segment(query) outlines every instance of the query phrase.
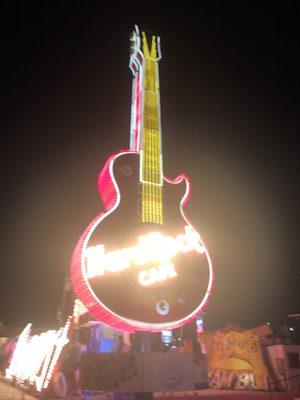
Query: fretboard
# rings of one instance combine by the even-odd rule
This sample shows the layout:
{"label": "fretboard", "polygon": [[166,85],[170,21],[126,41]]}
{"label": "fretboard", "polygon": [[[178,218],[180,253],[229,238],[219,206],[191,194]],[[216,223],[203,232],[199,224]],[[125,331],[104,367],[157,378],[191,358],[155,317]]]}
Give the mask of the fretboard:
{"label": "fretboard", "polygon": [[163,184],[162,173],[162,159],[161,138],[160,115],[160,104],[159,81],[157,57],[155,37],[152,37],[151,51],[149,51],[145,35],[143,34],[144,73],[143,80],[143,118],[141,122],[142,132],[141,131],[140,163],[140,179],[142,186],[142,222],[154,222],[162,225],[163,221],[162,182]]}

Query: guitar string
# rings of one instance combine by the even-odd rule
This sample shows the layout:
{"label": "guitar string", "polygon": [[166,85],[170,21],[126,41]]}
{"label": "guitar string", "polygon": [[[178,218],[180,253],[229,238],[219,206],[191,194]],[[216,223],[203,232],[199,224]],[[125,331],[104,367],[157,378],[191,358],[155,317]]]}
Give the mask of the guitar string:
{"label": "guitar string", "polygon": [[[158,101],[160,93],[159,92],[159,84],[158,79],[159,79],[157,67],[156,63],[153,63],[154,74],[155,78],[154,85],[155,92],[154,103],[156,115],[155,121],[156,125],[155,127],[157,132],[155,137],[156,143],[156,175],[158,183],[160,183],[162,170],[161,172],[160,159],[161,150],[160,145],[160,137],[161,131],[160,133],[159,118],[159,101]],[[156,194],[156,199],[158,219],[157,223],[163,223],[162,218],[162,201],[161,196],[162,190],[162,186],[156,186],[157,196]]]}
{"label": "guitar string", "polygon": [[[156,171],[157,173],[156,164],[157,151],[156,144],[156,137],[157,133],[156,128],[156,119],[155,98],[155,83],[156,79],[154,67],[154,61],[151,62],[152,76],[152,88],[153,94],[151,91],[151,109],[153,112],[153,133],[152,137],[153,143],[153,154],[153,158],[154,182],[156,182]],[[155,185],[153,186],[154,192],[154,204],[153,202],[154,210],[154,216],[155,222],[158,222],[157,205],[157,198],[156,194],[157,190],[157,186]],[[153,56],[155,55],[154,53]]]}
{"label": "guitar string", "polygon": [[[143,150],[142,175],[142,180],[145,180],[146,168],[146,162],[147,164],[146,155],[146,146],[145,127],[146,123],[145,104],[146,98],[145,87],[147,74],[145,73],[147,72],[146,67],[146,58],[145,59],[145,69],[143,72],[143,90],[144,94],[143,103],[143,129],[142,146]],[[147,211],[146,194],[146,188],[143,182],[142,183],[142,192],[143,190],[142,202],[144,205],[144,212],[142,218],[142,222],[146,222]],[[143,51],[146,57],[146,51],[145,45],[144,36],[144,35],[143,36]]]}
{"label": "guitar string", "polygon": [[151,110],[149,106],[149,88],[151,80],[151,65],[149,59],[147,61],[147,115],[148,119],[147,134],[147,142],[148,148],[147,146],[148,167],[149,165],[148,173],[148,177],[147,181],[149,182],[147,185],[148,193],[148,197],[147,201],[149,206],[149,216],[150,222],[152,219],[152,214],[151,193],[151,171],[152,167],[151,152],[151,136],[149,132],[150,132],[151,126]]}
{"label": "guitar string", "polygon": [[[153,142],[154,152],[153,156],[154,172],[154,179],[155,183],[159,183],[158,175],[159,177],[158,158],[159,151],[158,142],[158,120],[157,106],[158,108],[157,99],[158,94],[157,91],[157,82],[156,69],[156,65],[154,61],[152,61],[152,77],[153,79],[152,84],[153,88],[153,92],[151,96],[151,108],[153,111],[153,125],[154,129],[153,136]],[[155,218],[155,222],[160,223],[159,212],[159,202],[158,195],[160,188],[158,185],[154,185],[154,204]]]}
{"label": "guitar string", "polygon": [[153,205],[151,200],[152,190],[152,184],[151,186],[152,180],[152,150],[151,129],[152,125],[151,116],[151,107],[149,91],[151,86],[151,62],[148,58],[148,63],[147,68],[148,66],[147,80],[148,78],[147,85],[147,102],[148,124],[147,134],[148,140],[148,160],[149,164],[148,177],[148,182],[147,186],[148,190],[149,216],[150,221],[153,222]]}
{"label": "guitar string", "polygon": [[[146,69],[145,92],[145,96],[146,118],[146,128],[145,130],[146,140],[145,156],[147,164],[146,177],[145,181],[150,182],[151,160],[149,157],[150,147],[150,139],[149,134],[150,122],[150,118],[149,97],[148,93],[150,72],[149,67],[150,67],[148,58],[146,58]],[[150,189],[150,185],[149,183],[145,183],[146,191],[147,217],[146,215],[147,221],[151,220],[151,212]]]}
{"label": "guitar string", "polygon": [[156,133],[155,118],[156,117],[155,113],[154,98],[154,94],[151,92],[155,92],[155,77],[153,68],[154,62],[155,61],[151,61],[151,81],[150,104],[150,109],[152,113],[151,120],[151,149],[153,174],[152,181],[153,184],[151,189],[153,197],[152,206],[152,210],[154,222],[157,222],[156,201],[157,201],[156,196],[156,185],[154,184],[156,180],[156,158],[155,137]]}
{"label": "guitar string", "polygon": [[148,184],[149,192],[150,216],[150,220],[154,223],[153,202],[152,193],[153,185],[152,187],[153,181],[153,163],[152,134],[152,111],[151,96],[150,91],[152,88],[152,61],[149,60],[148,63],[148,109],[149,123],[148,134],[149,142],[148,140],[149,146],[149,154],[148,152],[150,166],[149,173],[149,186]]}
{"label": "guitar string", "polygon": [[[142,222],[145,222],[146,207],[144,199],[145,199],[145,188],[143,182],[141,183],[142,189],[142,197],[141,201],[142,205]],[[142,179],[143,181],[144,167],[144,159],[143,157],[142,168]],[[142,148],[144,148],[144,134],[142,138],[140,138],[141,142]],[[140,134],[143,133],[143,128],[140,132]],[[142,84],[140,87],[140,90],[142,90]],[[140,122],[144,124],[144,121],[142,121]],[[144,82],[140,82],[143,83],[144,86]],[[144,107],[144,105],[141,106]],[[141,78],[142,80],[142,77]]]}
{"label": "guitar string", "polygon": [[[156,126],[156,119],[155,98],[155,83],[156,79],[154,67],[154,61],[152,61],[152,66],[151,64],[152,70],[152,89],[154,93],[152,94],[151,95],[152,105],[153,115],[154,113],[153,120],[153,134],[152,138],[153,140],[154,156],[153,160],[154,172],[154,180],[156,183],[157,179],[156,175],[157,171],[157,167],[156,162],[157,155],[156,138],[157,133]],[[154,193],[154,202],[153,204],[154,208],[155,222],[158,222],[157,203],[157,194],[156,196],[157,189],[157,185],[153,185]]]}
{"label": "guitar string", "polygon": [[[159,84],[158,80],[159,78],[156,64],[154,64],[154,70],[156,78],[155,81],[155,90],[156,94],[155,98],[156,114],[156,130],[157,128],[156,143],[157,148],[156,159],[157,175],[158,183],[160,183],[161,178],[160,157],[161,152],[160,145],[160,135],[161,133],[159,127],[159,101],[158,101],[160,93],[159,92]],[[162,224],[162,213],[161,208],[162,202],[161,204],[160,194],[162,191],[162,186],[157,186],[157,204],[158,218],[158,222]]]}
{"label": "guitar string", "polygon": [[149,72],[148,79],[149,77],[148,86],[148,93],[149,115],[149,123],[150,121],[149,128],[149,146],[150,166],[151,164],[150,173],[150,177],[149,181],[150,181],[149,187],[150,197],[149,195],[150,205],[150,219],[151,219],[153,223],[155,219],[153,203],[154,202],[153,195],[153,182],[154,178],[153,175],[154,165],[153,161],[152,134],[152,127],[153,123],[152,114],[153,113],[152,106],[151,96],[152,84],[152,61],[149,61]]}
{"label": "guitar string", "polygon": [[[143,150],[142,177],[143,181],[147,181],[146,180],[147,168],[147,164],[148,162],[146,157],[147,153],[146,143],[147,139],[146,135],[147,117],[146,111],[147,111],[146,107],[147,101],[146,95],[147,93],[145,89],[146,89],[147,85],[147,58],[148,52],[146,39],[145,34],[146,33],[142,32],[143,51],[145,56],[145,69],[143,72],[143,93],[144,95],[143,102]],[[148,206],[147,202],[147,198],[144,197],[142,201],[145,202],[145,206],[146,210],[145,215],[145,220],[147,220]],[[142,187],[143,185],[145,192],[145,196],[147,192],[147,189],[144,183],[145,182],[142,182]]]}
{"label": "guitar string", "polygon": [[[146,172],[147,174],[146,179],[147,177],[146,181],[150,181],[150,174],[149,172],[151,167],[150,162],[151,161],[149,157],[149,137],[148,132],[150,120],[149,122],[148,94],[147,90],[149,83],[149,62],[147,57],[146,60],[146,78],[147,76],[145,89],[146,91],[145,95],[146,105],[146,110],[147,124],[145,133],[146,137],[146,146],[145,150],[146,154],[145,155],[147,160],[147,164],[148,168]],[[147,208],[147,221],[151,218],[151,214],[150,209],[151,205],[149,201],[149,186],[150,185],[146,184],[147,198],[146,196]]]}
{"label": "guitar string", "polygon": [[[156,99],[157,95],[156,90],[156,82],[157,78],[155,68],[155,62],[152,62],[153,76],[154,77],[153,82],[153,88],[154,94],[152,95],[152,99],[154,114],[155,115],[154,122],[154,133],[153,137],[154,143],[154,150],[155,154],[154,165],[154,175],[156,183],[159,183],[157,177],[158,179],[157,159],[159,148],[158,150],[157,143],[157,137],[158,133],[157,126],[157,103]],[[158,192],[159,188],[156,184],[154,187],[155,191],[155,198],[154,202],[155,212],[155,219],[158,224],[159,222],[158,201]]]}

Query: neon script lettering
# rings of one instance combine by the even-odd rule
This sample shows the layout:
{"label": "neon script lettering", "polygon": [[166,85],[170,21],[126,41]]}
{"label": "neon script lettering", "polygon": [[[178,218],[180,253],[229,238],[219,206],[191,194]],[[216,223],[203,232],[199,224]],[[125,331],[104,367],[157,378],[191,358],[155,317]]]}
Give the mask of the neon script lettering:
{"label": "neon script lettering", "polygon": [[173,264],[172,263],[168,263],[168,264],[161,265],[157,267],[153,267],[148,270],[143,270],[138,273],[138,279],[139,283],[143,286],[147,286],[163,281],[167,279],[176,277],[177,275]]}
{"label": "neon script lettering", "polygon": [[32,324],[28,324],[20,335],[15,349],[10,362],[9,366],[6,370],[6,378],[10,380],[15,379],[17,382],[22,383],[26,381],[31,385],[35,385],[36,389],[39,391],[48,387],[50,380],[52,376],[61,352],[63,348],[69,341],[67,337],[68,331],[71,324],[71,317],[69,317],[64,327],[63,327],[56,331],[54,330],[50,330],[39,335],[30,336]]}
{"label": "neon script lettering", "polygon": [[[111,273],[125,270],[133,266],[143,266],[149,264],[162,264],[157,269],[157,278],[154,278],[154,272],[145,271],[141,271],[139,275],[139,280],[142,285],[154,283],[154,281],[161,280],[176,276],[175,267],[171,268],[171,258],[175,256],[179,253],[186,253],[195,250],[199,253],[204,253],[205,249],[200,242],[200,234],[187,224],[184,234],[180,234],[173,238],[169,236],[167,237],[158,232],[153,232],[139,237],[137,245],[118,250],[106,252],[104,244],[88,247],[85,254],[86,260],[86,270],[87,278],[93,278],[102,276],[109,272]],[[168,265],[168,268],[160,268]]]}

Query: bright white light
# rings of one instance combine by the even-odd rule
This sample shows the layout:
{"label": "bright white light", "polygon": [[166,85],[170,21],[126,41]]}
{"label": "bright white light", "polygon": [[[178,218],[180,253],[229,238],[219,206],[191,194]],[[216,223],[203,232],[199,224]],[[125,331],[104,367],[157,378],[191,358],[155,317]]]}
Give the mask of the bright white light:
{"label": "bright white light", "polygon": [[30,336],[31,330],[31,324],[28,324],[19,337],[17,345],[8,368],[6,370],[6,378],[11,380],[15,379],[20,383],[27,381],[31,384],[35,385],[37,390],[39,391],[48,386],[50,380],[62,349],[65,344],[68,343],[67,335],[71,322],[71,317],[67,321],[65,326],[57,331],[53,330],[50,330],[39,335]]}
{"label": "bright white light", "polygon": [[107,272],[117,272],[125,270],[133,266],[142,266],[151,263],[157,263],[162,266],[145,271],[140,271],[138,279],[142,285],[148,285],[155,282],[176,276],[173,264],[170,262],[172,257],[179,253],[186,253],[195,250],[199,253],[204,253],[205,250],[200,241],[200,234],[187,224],[184,234],[179,234],[174,238],[165,236],[159,232],[153,232],[139,237],[137,245],[123,249],[110,251],[105,253],[105,245],[90,246],[86,250],[85,255],[87,262],[87,277],[91,278],[103,276]]}
{"label": "bright white light", "polygon": [[171,344],[173,338],[173,334],[172,331],[164,330],[162,331],[161,332],[161,339],[162,343],[169,345]]}
{"label": "bright white light", "polygon": [[24,329],[22,333],[20,334],[19,339],[11,359],[10,364],[8,369],[6,369],[6,378],[9,379],[13,379],[13,378],[21,375],[22,365],[21,367],[23,357],[21,356],[25,353],[27,344],[30,336],[32,324],[28,324]]}
{"label": "bright white light", "polygon": [[75,324],[79,323],[79,320],[80,316],[85,314],[89,311],[87,309],[82,303],[79,299],[75,299],[74,303],[73,312],[73,316],[74,322]]}
{"label": "bright white light", "polygon": [[104,247],[103,245],[100,245],[96,246],[90,247],[86,250],[87,260],[87,272],[89,277],[99,276],[103,275],[105,272],[103,268],[100,267],[104,264],[102,259],[104,258]]}

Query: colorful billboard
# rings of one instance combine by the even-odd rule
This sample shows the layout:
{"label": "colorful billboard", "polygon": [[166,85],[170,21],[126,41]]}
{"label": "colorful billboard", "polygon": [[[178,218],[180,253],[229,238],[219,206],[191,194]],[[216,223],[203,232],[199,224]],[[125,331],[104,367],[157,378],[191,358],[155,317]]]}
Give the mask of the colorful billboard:
{"label": "colorful billboard", "polygon": [[222,389],[251,390],[253,389],[268,390],[268,371],[263,361],[259,337],[249,330],[241,331],[234,331],[232,330],[227,332],[217,331],[209,333],[200,334],[198,337],[201,345],[206,347],[208,362],[209,383],[211,388]]}

